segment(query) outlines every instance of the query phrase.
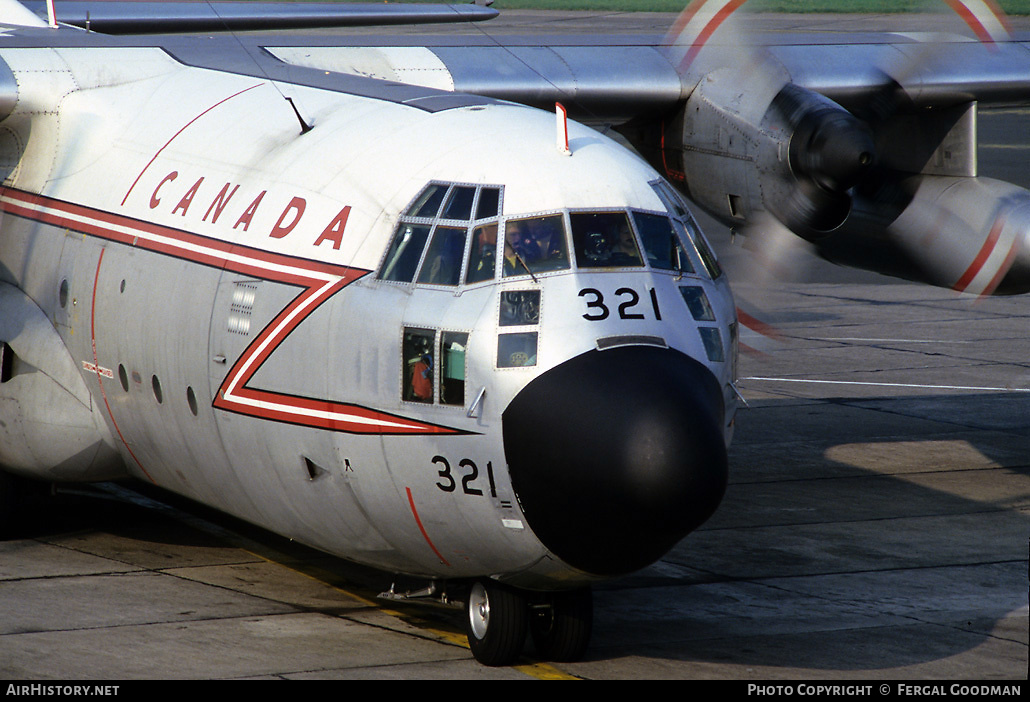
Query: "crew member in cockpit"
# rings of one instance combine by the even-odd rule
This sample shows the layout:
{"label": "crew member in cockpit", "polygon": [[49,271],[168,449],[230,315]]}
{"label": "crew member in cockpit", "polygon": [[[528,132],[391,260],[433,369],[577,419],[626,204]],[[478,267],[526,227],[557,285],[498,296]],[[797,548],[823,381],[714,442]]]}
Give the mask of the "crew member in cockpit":
{"label": "crew member in cockpit", "polygon": [[531,265],[539,256],[539,247],[534,245],[529,236],[530,232],[526,221],[509,221],[506,225],[506,230],[504,256],[504,268],[503,272],[505,276],[519,275],[531,272]]}
{"label": "crew member in cockpit", "polygon": [[610,253],[608,265],[615,266],[637,266],[641,265],[641,260],[635,239],[632,232],[629,227],[627,222],[622,221],[619,226],[616,239]]}
{"label": "crew member in cockpit", "polygon": [[565,236],[561,215],[549,215],[516,221],[509,221],[506,225],[505,252],[505,263],[504,272],[506,276],[568,269],[569,266]]}

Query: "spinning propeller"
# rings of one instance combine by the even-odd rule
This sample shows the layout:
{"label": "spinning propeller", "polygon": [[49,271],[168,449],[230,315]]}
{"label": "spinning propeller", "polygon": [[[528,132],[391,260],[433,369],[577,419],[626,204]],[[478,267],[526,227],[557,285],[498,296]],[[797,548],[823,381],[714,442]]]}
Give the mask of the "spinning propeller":
{"label": "spinning propeller", "polygon": [[666,41],[687,86],[694,86],[683,112],[668,124],[662,137],[663,163],[676,166],[667,170],[691,199],[721,221],[744,234],[759,254],[747,279],[762,284],[788,270],[806,245],[826,260],[979,295],[1030,292],[1030,193],[1014,185],[975,176],[975,100],[923,82],[954,69],[953,48],[1001,52],[1009,38],[1004,15],[988,0],[946,0],[976,36],[978,42],[923,42],[912,36],[897,36],[896,59],[874,68],[850,92],[841,90],[838,103],[795,82],[775,56],[775,48],[744,34],[735,14],[743,0],[695,0],[681,15]]}

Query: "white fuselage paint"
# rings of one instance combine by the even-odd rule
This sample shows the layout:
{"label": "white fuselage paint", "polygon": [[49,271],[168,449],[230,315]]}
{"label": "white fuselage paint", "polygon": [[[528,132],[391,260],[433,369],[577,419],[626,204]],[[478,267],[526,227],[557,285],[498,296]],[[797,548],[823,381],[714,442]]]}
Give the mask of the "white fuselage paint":
{"label": "white fuselage paint", "polygon": [[[656,337],[710,367],[726,390],[728,428],[733,416],[732,302],[725,281],[654,270],[568,270],[449,288],[382,281],[375,278],[400,216],[429,181],[504,186],[503,215],[565,212],[570,208],[666,211],[650,184],[659,176],[638,158],[586,126],[569,124],[572,158],[555,149],[554,115],[513,105],[491,104],[432,113],[395,103],[181,66],[157,49],[11,49],[0,52],[19,80],[20,100],[14,113],[0,125],[4,175],[0,279],[23,290],[54,322],[92,397],[92,408],[130,474],[324,550],[384,569],[439,578],[500,574],[536,584],[583,577],[549,554],[528,527],[507,477],[500,414],[518,391],[542,372],[595,347],[600,338],[627,335]],[[401,336],[405,327],[467,333],[465,404],[456,406],[403,401]],[[527,368],[497,368],[498,300],[504,290],[541,291],[538,364]],[[678,287],[685,280],[705,289],[714,306],[726,345],[726,362],[710,362]],[[584,288],[600,291],[615,306],[619,289],[634,288],[647,310],[650,290],[662,314],[588,321]],[[314,129],[305,135],[283,95],[292,96]],[[443,491],[440,457],[452,466],[459,489]],[[463,486],[462,460],[479,469]],[[12,466],[23,473],[53,477],[46,469]]]}

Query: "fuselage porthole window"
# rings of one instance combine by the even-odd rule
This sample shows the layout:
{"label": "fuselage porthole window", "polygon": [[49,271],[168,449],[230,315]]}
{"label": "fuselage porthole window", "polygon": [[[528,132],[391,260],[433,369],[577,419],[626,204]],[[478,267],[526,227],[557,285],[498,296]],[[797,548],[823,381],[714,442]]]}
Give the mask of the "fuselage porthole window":
{"label": "fuselage porthole window", "polygon": [[468,344],[469,334],[464,332],[453,332],[443,331],[441,335],[441,345],[440,400],[441,405],[464,406],[465,402],[466,368],[466,351]]}

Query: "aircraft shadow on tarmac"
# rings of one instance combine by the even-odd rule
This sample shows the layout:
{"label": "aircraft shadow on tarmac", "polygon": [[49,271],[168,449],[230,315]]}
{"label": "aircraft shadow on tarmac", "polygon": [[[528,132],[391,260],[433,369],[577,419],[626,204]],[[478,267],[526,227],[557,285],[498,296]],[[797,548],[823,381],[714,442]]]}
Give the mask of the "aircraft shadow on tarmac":
{"label": "aircraft shadow on tarmac", "polygon": [[[594,641],[583,663],[568,666],[574,672],[630,656],[687,664],[745,666],[749,669],[858,672],[922,666],[965,655],[997,640],[1021,642],[1025,669],[1026,558],[1030,493],[1026,396],[992,393],[932,396],[758,400],[740,416],[736,443],[731,449],[731,483],[717,515],[652,568],[597,587]],[[176,511],[133,504],[87,488],[31,499],[16,537],[58,543],[113,557],[159,569],[169,550],[178,554],[176,564],[211,561],[219,549],[235,549],[225,537],[185,526],[177,509],[267,546],[266,556],[332,584],[371,594],[391,577],[292,545],[275,536],[159,493],[151,494],[176,505]],[[403,608],[407,614],[459,631],[461,615],[440,610]]]}
{"label": "aircraft shadow on tarmac", "polygon": [[[597,623],[591,657],[628,655],[797,670],[878,671],[941,661],[971,651],[998,637],[1022,642],[1011,674],[1026,672],[1027,557],[1030,493],[1029,397],[1024,394],[992,393],[932,396],[762,400],[738,417],[737,442],[730,450],[730,486],[718,513],[655,567],[599,589]],[[976,663],[966,673],[976,675]]]}

